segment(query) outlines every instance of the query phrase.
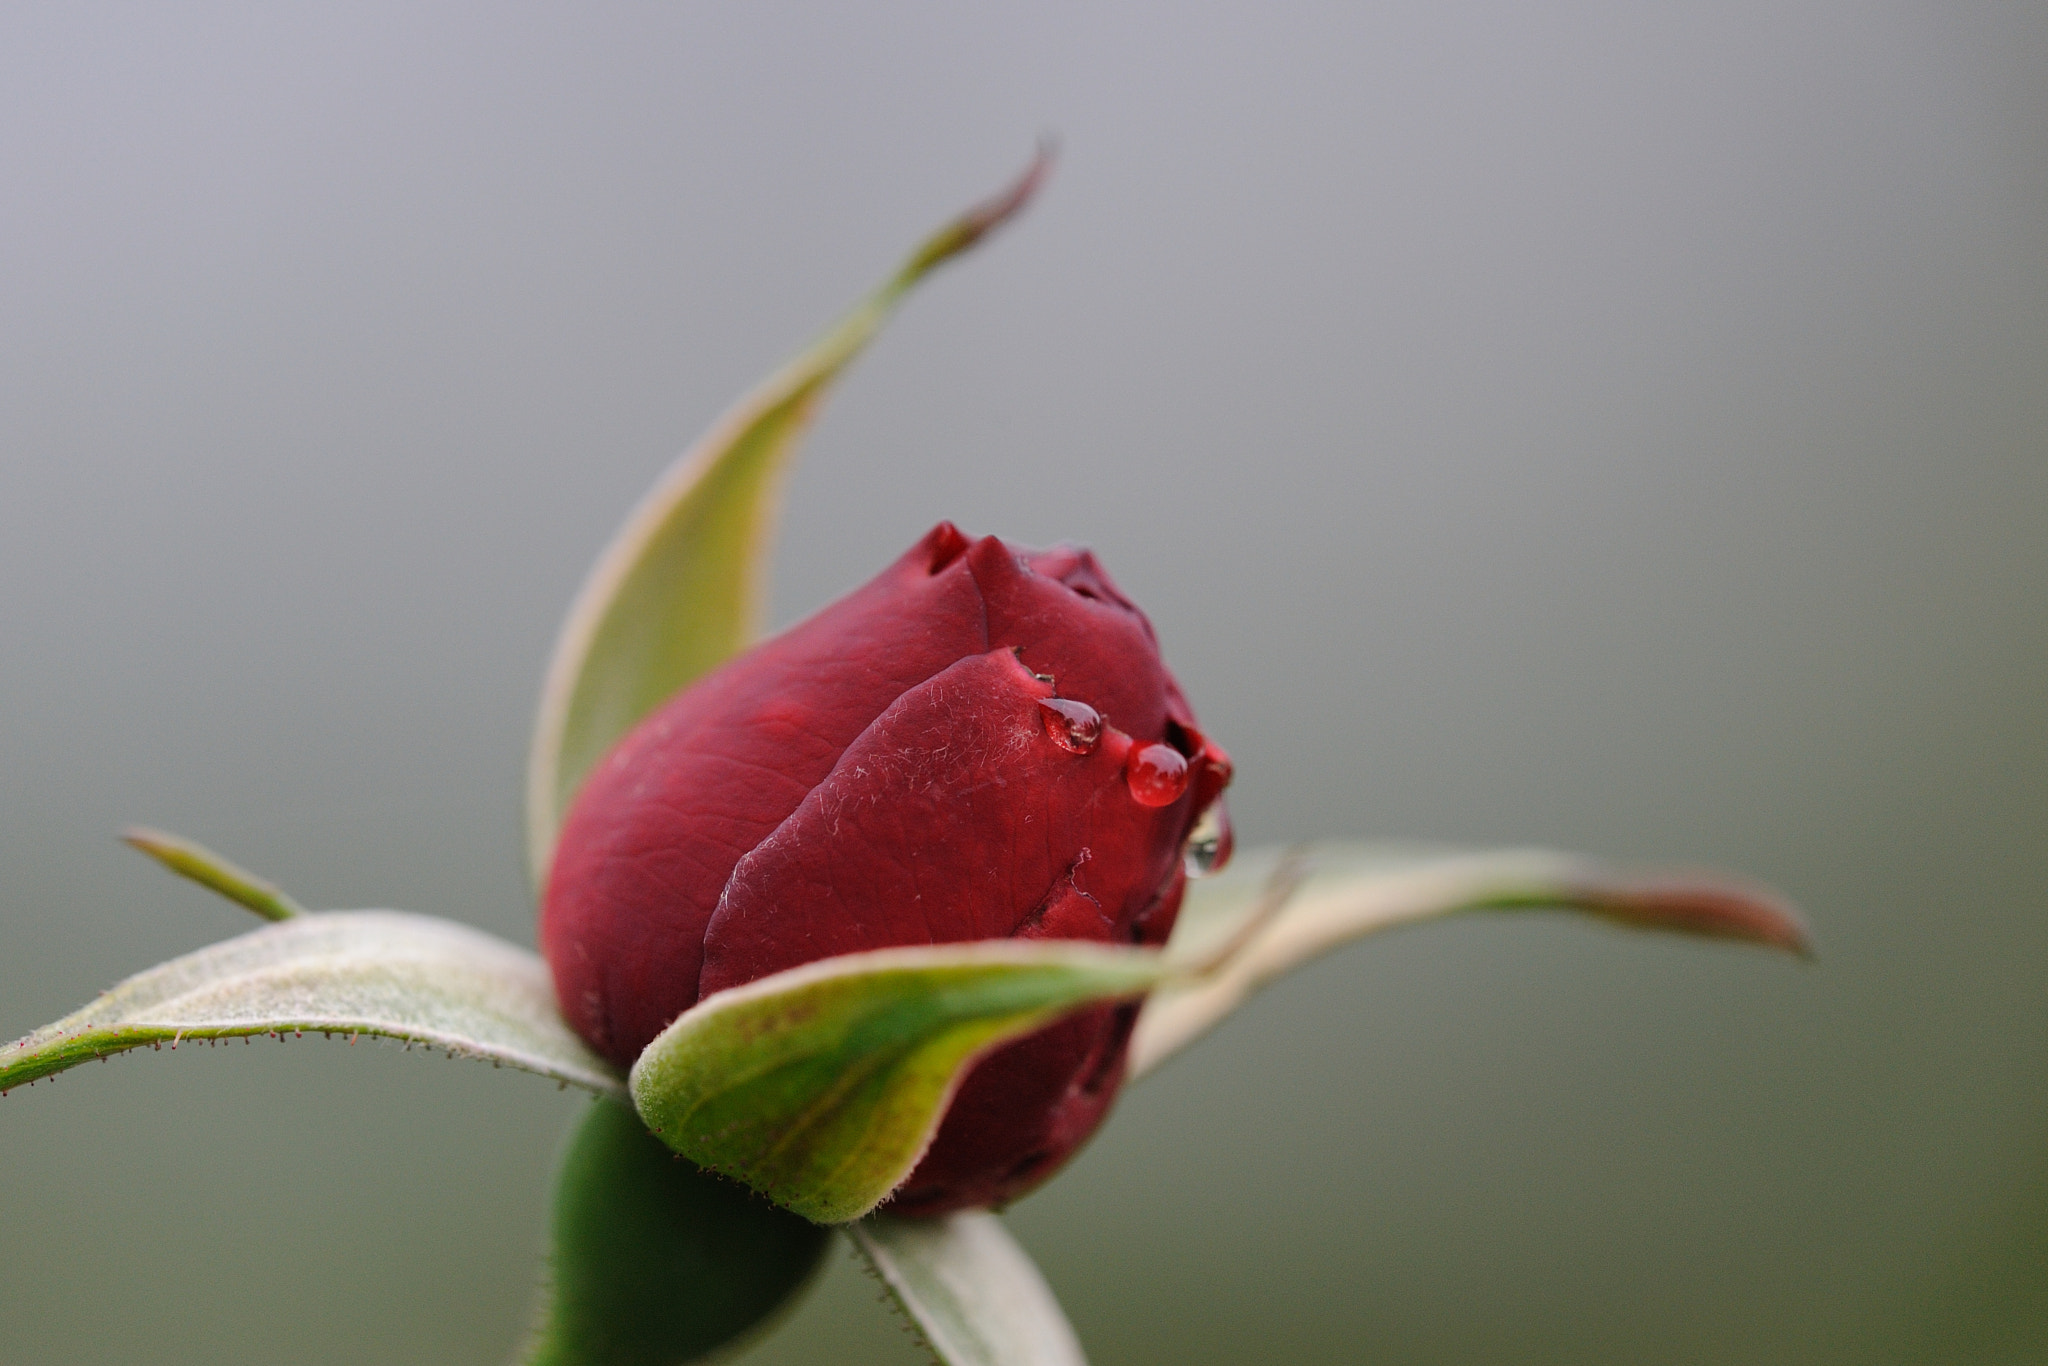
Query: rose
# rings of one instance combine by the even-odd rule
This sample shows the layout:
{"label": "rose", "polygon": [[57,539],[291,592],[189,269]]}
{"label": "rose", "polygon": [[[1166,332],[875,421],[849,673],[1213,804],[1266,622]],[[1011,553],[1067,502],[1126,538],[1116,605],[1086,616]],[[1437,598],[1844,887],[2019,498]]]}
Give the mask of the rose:
{"label": "rose", "polygon": [[[974,542],[943,522],[869,584],[680,692],[631,731],[591,773],[566,818],[542,904],[541,937],[565,1017],[595,1049],[624,1066],[680,1013],[709,994],[824,957],[886,947],[1021,936],[1161,945],[1171,930],[1186,882],[1182,850],[1231,777],[1228,757],[1206,737],[1160,656],[1152,626],[1082,548],[1021,553],[992,536]],[[1053,1173],[1100,1124],[1120,1083],[1135,1004],[1089,1008],[983,1058],[962,1083],[930,1148],[892,1203],[900,1213],[932,1213],[1010,1201]]]}
{"label": "rose", "polygon": [[[1206,1032],[1273,978],[1346,941],[1419,919],[1463,912],[1567,907],[1624,923],[1808,950],[1798,915],[1760,888],[1716,878],[1643,879],[1545,850],[1411,854],[1340,844],[1272,851],[1193,893],[1177,930],[1184,879],[1174,851],[1214,866],[1229,846],[1220,800],[1229,762],[1200,736],[1143,620],[1082,550],[1025,555],[941,526],[870,586],[677,698],[634,735],[633,724],[745,639],[781,472],[826,389],[917,279],[1017,210],[1043,171],[1042,158],[1009,193],[946,226],[835,328],[741,402],[658,484],[603,555],[566,623],[550,666],[528,776],[531,865],[547,878],[564,803],[589,786],[546,910],[562,1003],[626,1076],[565,1027],[540,960],[471,926],[400,911],[311,912],[275,885],[178,836],[135,829],[126,838],[167,866],[276,923],[135,974],[80,1010],[0,1049],[0,1093],[124,1051],[250,1037],[380,1036],[539,1074],[598,1093],[561,1165],[545,1307],[521,1360],[529,1365],[706,1359],[774,1314],[816,1269],[828,1223],[840,1223],[939,1360],[1077,1362],[1081,1348],[1028,1258],[978,1205],[1011,1199],[1055,1169],[1099,1122],[1127,1067],[1140,1075]],[[897,1211],[962,1211],[945,1220],[867,1218],[910,1177]],[[1157,944],[1172,928],[1182,953],[1061,942],[1057,936]],[[1105,1005],[1033,1036],[1028,1031],[1081,1002]],[[993,933],[1054,942],[936,944]],[[1111,1005],[1149,992],[1141,1022]]]}

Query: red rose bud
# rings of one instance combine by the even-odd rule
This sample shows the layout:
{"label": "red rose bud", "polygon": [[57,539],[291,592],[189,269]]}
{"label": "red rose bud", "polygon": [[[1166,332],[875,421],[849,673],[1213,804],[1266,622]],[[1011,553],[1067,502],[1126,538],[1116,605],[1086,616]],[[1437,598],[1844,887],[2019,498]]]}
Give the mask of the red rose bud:
{"label": "red rose bud", "polygon": [[[1019,937],[1159,945],[1178,914],[1188,864],[1211,867],[1230,847],[1218,795],[1231,776],[1227,755],[1206,739],[1160,655],[1152,626],[1084,549],[1019,552],[993,536],[972,542],[943,522],[872,582],[683,690],[640,724],[593,770],[565,820],[544,898],[540,934],[566,1018],[597,1051],[625,1066],[672,1020],[704,996],[821,958],[887,947]],[[1135,1004],[1087,1009],[984,1057],[965,1078],[931,1147],[891,1204],[900,1213],[928,1214],[1011,1201],[1055,1171],[1097,1127],[1121,1082]]]}

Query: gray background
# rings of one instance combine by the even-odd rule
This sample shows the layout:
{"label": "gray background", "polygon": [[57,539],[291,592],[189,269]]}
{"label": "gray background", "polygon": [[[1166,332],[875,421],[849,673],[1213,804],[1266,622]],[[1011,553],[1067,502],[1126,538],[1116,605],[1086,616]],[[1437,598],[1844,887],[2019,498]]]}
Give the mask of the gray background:
{"label": "gray background", "polygon": [[[1356,948],[1303,974],[1139,1091],[1071,1172],[1013,1213],[1101,1365],[1269,1360],[1470,1363],[2026,1362],[2048,1348],[2048,10],[2032,4],[1461,5],[1368,5],[6,6],[0,25],[0,1038],[58,1016],[125,973],[247,926],[112,842],[137,819],[207,840],[322,906],[400,904],[529,938],[516,794],[539,669],[561,611],[601,541],[673,451],[946,215],[1000,183],[1049,129],[1065,153],[1031,216],[917,297],[831,409],[793,487],[775,602],[787,622],[867,575],[940,516],[1022,540],[1087,539],[1152,615],[1203,718],[1240,760],[1236,810],[1247,839],[1353,834],[1525,843],[1740,867],[1788,888],[1819,927],[1820,965],[1549,920],[1450,924]],[[130,1058],[0,1102],[0,1359],[8,1363],[485,1363],[501,1358],[525,1316],[552,1154],[581,1102],[540,1081],[373,1048],[305,1044]],[[914,1360],[865,1281],[841,1262],[757,1362]]]}

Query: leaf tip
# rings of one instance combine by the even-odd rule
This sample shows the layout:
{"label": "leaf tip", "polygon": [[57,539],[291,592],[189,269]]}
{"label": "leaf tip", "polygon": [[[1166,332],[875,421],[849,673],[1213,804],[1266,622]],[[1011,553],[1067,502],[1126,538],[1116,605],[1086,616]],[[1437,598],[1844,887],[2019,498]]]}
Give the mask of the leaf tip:
{"label": "leaf tip", "polygon": [[1049,174],[1055,158],[1056,142],[1049,134],[1041,138],[1030,162],[1021,174],[1003,190],[968,209],[924,242],[914,253],[898,275],[898,287],[906,287],[937,266],[975,246],[991,232],[1016,217],[1029,204]]}
{"label": "leaf tip", "polygon": [[1582,902],[1592,911],[1624,922],[1645,927],[1748,942],[1779,949],[1810,963],[1817,958],[1811,932],[1802,913],[1785,897],[1771,889],[1718,874],[1683,874],[1586,889]]}
{"label": "leaf tip", "polygon": [[184,842],[167,832],[151,827],[136,825],[124,828],[118,836],[122,842],[162,862]]}

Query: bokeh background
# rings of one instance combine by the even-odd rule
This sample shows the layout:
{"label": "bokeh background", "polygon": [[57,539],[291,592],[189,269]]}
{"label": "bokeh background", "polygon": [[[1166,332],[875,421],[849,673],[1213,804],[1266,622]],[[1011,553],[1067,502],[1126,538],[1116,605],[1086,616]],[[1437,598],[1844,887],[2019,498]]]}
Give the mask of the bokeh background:
{"label": "bokeh background", "polygon": [[[10,5],[0,12],[0,1038],[26,1032],[144,964],[248,928],[242,913],[167,878],[112,839],[135,820],[192,834],[324,906],[394,905],[452,915],[530,943],[516,798],[540,664],[582,571],[640,489],[723,405],[882,274],[923,231],[1012,175],[1042,132],[1062,141],[1057,176],[1026,220],[918,296],[834,402],[793,484],[775,595],[787,622],[865,577],[940,516],[1023,540],[1086,539],[1150,611],[1203,718],[1238,757],[1241,833],[1553,844],[1628,860],[1714,862],[1774,880],[1810,911],[1818,965],[1539,918],[1440,925],[1356,947],[1307,971],[1137,1091],[1068,1175],[1012,1212],[1101,1366],[1144,1363],[2020,1363],[2048,1359],[2048,8],[1984,3],[1454,4]],[[309,1043],[134,1057],[0,1102],[0,1362],[494,1363],[526,1319],[553,1154],[583,1102],[541,1081],[374,1048]],[[746,1362],[910,1363],[916,1351],[842,1255],[790,1323]]]}

